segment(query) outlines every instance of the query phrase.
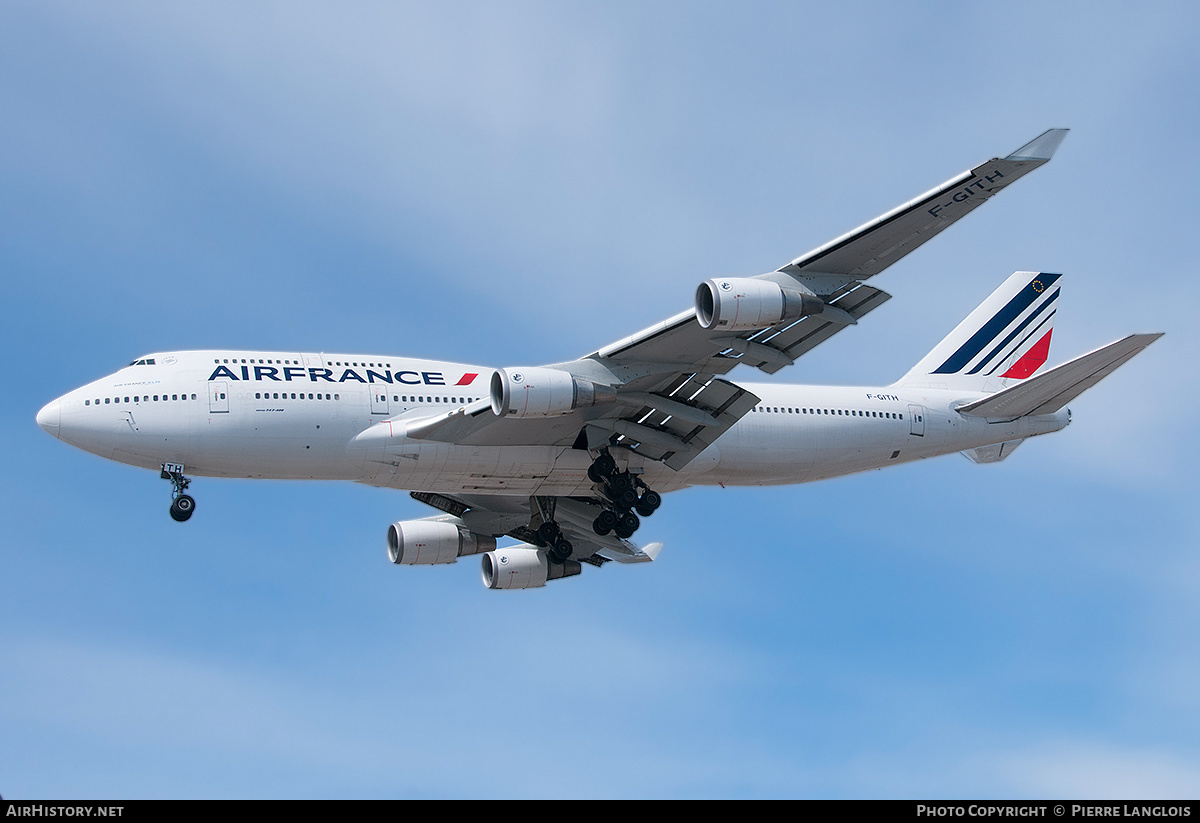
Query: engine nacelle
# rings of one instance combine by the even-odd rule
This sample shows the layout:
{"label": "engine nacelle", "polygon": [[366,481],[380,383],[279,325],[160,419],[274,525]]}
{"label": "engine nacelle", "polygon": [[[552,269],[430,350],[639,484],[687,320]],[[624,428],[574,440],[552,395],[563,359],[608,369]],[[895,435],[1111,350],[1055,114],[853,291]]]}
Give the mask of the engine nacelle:
{"label": "engine nacelle", "polygon": [[389,559],[396,564],[431,564],[454,563],[458,557],[493,550],[496,546],[495,538],[474,533],[451,522],[432,520],[399,521],[389,526],[387,538]]}
{"label": "engine nacelle", "polygon": [[599,403],[616,401],[615,389],[575,377],[568,372],[542,367],[500,369],[493,374],[490,385],[491,402],[494,413],[499,416],[509,415],[517,418],[559,416],[567,414],[578,408],[593,406]]}
{"label": "engine nacelle", "polygon": [[821,313],[826,305],[819,297],[784,288],[772,281],[752,278],[722,278],[705,281],[697,289],[695,311],[696,317],[702,328],[733,331],[763,329],[782,321]]}
{"label": "engine nacelle", "polygon": [[520,589],[542,587],[547,581],[581,574],[580,562],[570,561],[560,564],[550,564],[547,551],[525,544],[518,545],[485,553],[482,559],[482,575],[485,586],[494,589]]}

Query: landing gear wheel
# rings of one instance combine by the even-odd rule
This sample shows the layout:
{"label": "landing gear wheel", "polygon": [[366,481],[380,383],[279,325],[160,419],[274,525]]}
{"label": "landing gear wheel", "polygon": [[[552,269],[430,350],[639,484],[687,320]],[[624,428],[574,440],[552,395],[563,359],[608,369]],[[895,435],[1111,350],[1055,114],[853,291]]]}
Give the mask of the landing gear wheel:
{"label": "landing gear wheel", "polygon": [[605,536],[612,532],[617,525],[618,521],[618,516],[610,510],[603,510],[593,523],[593,531],[600,536]]}
{"label": "landing gear wheel", "polygon": [[549,558],[552,563],[558,564],[562,564],[570,558],[573,551],[573,545],[565,539],[561,538],[553,544],[549,551]]}
{"label": "landing gear wheel", "polygon": [[627,511],[619,515],[617,519],[617,524],[615,528],[615,532],[618,537],[625,539],[631,536],[637,530],[640,525],[638,517],[631,512]]}
{"label": "landing gear wheel", "polygon": [[606,450],[597,457],[593,464],[602,479],[613,474],[616,469],[616,461]]}
{"label": "landing gear wheel", "polygon": [[607,478],[614,474],[616,470],[616,461],[606,449],[600,453],[590,466],[587,472],[589,479],[595,483],[601,483]]}
{"label": "landing gear wheel", "polygon": [[635,507],[638,514],[644,517],[649,516],[661,506],[661,496],[656,492],[650,489],[646,489]]}
{"label": "landing gear wheel", "polygon": [[171,481],[173,488],[172,495],[173,499],[170,508],[170,515],[176,522],[183,522],[189,519],[194,511],[195,505],[194,499],[185,493],[191,481],[183,475],[184,465],[175,463],[163,463],[161,467],[161,478]]}
{"label": "landing gear wheel", "polygon": [[193,514],[195,507],[195,501],[190,495],[182,494],[174,499],[171,505],[170,510],[171,517],[178,522],[183,522],[189,519]]}
{"label": "landing gear wheel", "polygon": [[537,530],[537,535],[547,546],[554,546],[561,536],[561,530],[557,523],[552,521],[548,521],[541,524]]}
{"label": "landing gear wheel", "polygon": [[627,509],[635,505],[638,500],[636,486],[632,476],[626,472],[609,477],[606,486],[606,493],[612,501],[618,508]]}

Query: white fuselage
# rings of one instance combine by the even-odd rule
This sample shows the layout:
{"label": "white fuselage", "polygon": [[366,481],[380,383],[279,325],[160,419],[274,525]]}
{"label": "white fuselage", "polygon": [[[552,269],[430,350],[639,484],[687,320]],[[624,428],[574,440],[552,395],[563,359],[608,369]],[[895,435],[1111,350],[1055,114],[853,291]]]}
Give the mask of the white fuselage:
{"label": "white fuselage", "polygon": [[[472,444],[469,437],[454,443],[410,439],[403,434],[405,420],[440,414],[487,399],[490,368],[394,357],[265,352],[202,351],[156,354],[64,395],[41,410],[37,422],[64,441],[103,457],[150,469],[174,462],[192,476],[347,480],[380,486],[451,494],[588,495],[594,491],[586,473],[593,456],[572,446],[583,420],[575,415],[562,418],[560,445]],[[867,388],[739,383],[761,402],[680,472],[626,453],[630,470],[642,472],[647,484],[663,492],[694,485],[769,485],[807,482],[1056,431],[1068,424],[1069,411],[994,423],[956,413],[955,407],[983,395],[935,388]]]}

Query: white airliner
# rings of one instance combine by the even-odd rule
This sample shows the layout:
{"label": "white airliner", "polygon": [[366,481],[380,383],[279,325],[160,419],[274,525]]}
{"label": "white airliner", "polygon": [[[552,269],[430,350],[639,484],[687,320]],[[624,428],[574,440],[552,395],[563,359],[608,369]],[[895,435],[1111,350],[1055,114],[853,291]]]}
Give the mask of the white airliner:
{"label": "white airliner", "polygon": [[[696,485],[764,485],[808,482],[955,452],[981,463],[1003,460],[1026,438],[1064,429],[1071,417],[1065,405],[1162,335],[1135,334],[1037,375],[1047,358],[1062,276],[1049,272],[1016,272],[898,382],[884,387],[803,386],[728,381],[722,377],[739,365],[773,374],[890,298],[866,281],[1019,178],[1049,160],[1067,132],[1055,128],[1006,157],[991,160],[772,272],[749,278],[717,278],[699,284],[694,308],[570,363],[502,369],[379,355],[227,350],[153,353],[49,403],[36,415],[39,426],[67,443],[109,459],[160,471],[173,485],[172,517],[184,522],[195,510],[187,476],[343,480],[405,490],[444,514],[390,525],[387,538],[390,560],[403,564],[449,563],[464,555],[482,553],[484,583],[493,588],[528,588],[580,573],[582,563],[647,562],[659,555],[660,542],[639,548],[627,539],[661,503],[660,493]],[[495,538],[507,535],[522,542],[498,549]]]}

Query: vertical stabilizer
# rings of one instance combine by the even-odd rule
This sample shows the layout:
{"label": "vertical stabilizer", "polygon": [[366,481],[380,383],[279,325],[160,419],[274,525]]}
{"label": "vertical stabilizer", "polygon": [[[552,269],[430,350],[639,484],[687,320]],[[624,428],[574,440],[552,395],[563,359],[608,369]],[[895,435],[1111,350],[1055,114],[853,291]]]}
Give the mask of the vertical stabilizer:
{"label": "vertical stabilizer", "polygon": [[1047,360],[1060,288],[1061,274],[1037,272],[1016,272],[1011,276],[896,384],[920,385],[988,392],[1001,390],[1034,374]]}

